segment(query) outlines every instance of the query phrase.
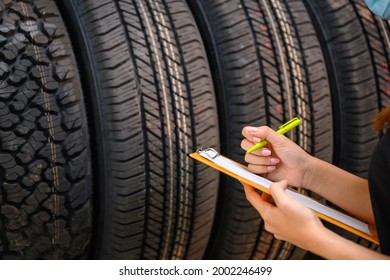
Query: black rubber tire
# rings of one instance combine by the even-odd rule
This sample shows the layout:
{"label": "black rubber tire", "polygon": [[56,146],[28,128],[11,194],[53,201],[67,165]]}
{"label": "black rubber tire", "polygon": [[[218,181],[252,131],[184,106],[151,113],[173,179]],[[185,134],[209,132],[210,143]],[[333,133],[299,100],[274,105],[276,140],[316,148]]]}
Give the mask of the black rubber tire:
{"label": "black rubber tire", "polygon": [[86,67],[82,70],[89,90],[88,98],[92,108],[96,143],[95,153],[98,164],[94,167],[98,187],[97,212],[94,235],[95,257],[101,259],[202,259],[211,230],[215,207],[219,180],[218,172],[189,158],[188,153],[195,151],[199,145],[219,147],[218,121],[213,86],[201,37],[188,7],[184,1],[166,0],[125,1],[101,0],[72,1],[62,0],[61,4],[74,34],[74,45],[79,48],[81,62]]}
{"label": "black rubber tire", "polygon": [[0,3],[0,176],[0,259],[68,259],[87,258],[92,226],[91,176],[89,142],[86,114],[81,86],[72,48],[64,24],[54,1],[48,0],[32,1],[19,1],[5,0]]}
{"label": "black rubber tire", "polygon": [[321,41],[326,58],[332,91],[334,121],[334,154],[333,163],[344,169],[362,177],[366,177],[369,163],[373,150],[379,138],[372,130],[372,121],[379,110],[389,104],[390,85],[389,81],[390,73],[390,41],[389,24],[370,12],[363,0],[342,0],[338,1],[328,0],[319,1],[313,0],[305,0],[308,8],[316,25],[317,33]]}
{"label": "black rubber tire", "polygon": [[[333,140],[331,97],[324,57],[315,30],[308,13],[302,1],[224,0],[209,1],[205,0],[190,1],[193,12],[203,33],[213,71],[219,107],[222,148],[222,153],[238,161],[243,163],[244,152],[240,147],[242,128],[247,125],[268,125],[276,129],[282,123],[296,115],[300,115],[302,123],[290,136],[308,152],[327,161],[332,161]],[[278,241],[270,234],[264,230],[264,226],[258,214],[247,201],[240,183],[231,178],[223,177],[221,184],[215,224],[213,230],[213,235],[208,247],[206,258],[213,259],[277,259],[302,258],[305,252],[285,242]]]}
{"label": "black rubber tire", "polygon": [[[372,127],[372,122],[378,111],[389,104],[390,98],[390,42],[389,23],[369,11],[363,0],[342,0],[338,1],[326,0],[322,1],[310,0],[304,0],[307,6],[317,30],[317,34],[321,41],[328,68],[328,73],[332,91],[334,121],[334,151],[333,163],[346,170],[362,177],[367,177],[367,173],[370,159],[380,135],[373,132]],[[347,238],[359,243],[367,247],[377,248],[377,246],[331,225],[330,228]]]}

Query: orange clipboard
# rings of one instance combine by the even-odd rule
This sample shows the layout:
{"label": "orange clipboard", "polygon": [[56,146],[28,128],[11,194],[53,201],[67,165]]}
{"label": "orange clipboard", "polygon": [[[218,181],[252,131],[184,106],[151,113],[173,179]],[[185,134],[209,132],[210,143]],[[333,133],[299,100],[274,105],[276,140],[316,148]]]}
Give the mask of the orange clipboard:
{"label": "orange clipboard", "polygon": [[[255,183],[254,180],[236,173],[231,166],[235,166],[239,168],[244,168],[248,174],[249,172],[245,166],[219,154],[217,151],[211,148],[200,149],[193,153],[189,154],[189,156],[221,172],[227,175],[258,189],[262,192],[262,197],[270,202],[271,198],[269,187],[265,186],[266,184]],[[379,245],[379,238],[375,226],[359,221],[359,222],[367,225],[367,231],[365,232],[334,218],[314,209],[311,209],[316,213],[318,217],[339,227],[365,239]],[[298,197],[303,197],[306,201],[309,200],[313,201],[318,204],[320,204],[324,207],[348,217],[351,219],[358,221],[357,219],[340,212],[309,197],[290,189],[288,190],[293,193]],[[228,164],[224,165],[216,162],[215,158],[220,157]],[[251,173],[252,175],[265,180],[266,181],[272,182],[255,174]]]}

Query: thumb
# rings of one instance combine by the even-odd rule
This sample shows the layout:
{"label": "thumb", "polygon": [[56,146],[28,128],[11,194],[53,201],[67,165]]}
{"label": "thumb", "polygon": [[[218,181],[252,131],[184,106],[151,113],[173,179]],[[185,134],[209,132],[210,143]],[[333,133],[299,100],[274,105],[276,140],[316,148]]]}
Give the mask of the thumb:
{"label": "thumb", "polygon": [[270,208],[274,207],[273,205],[266,201],[257,193],[253,187],[241,182],[244,187],[244,189],[246,196],[247,199],[252,205],[256,210],[260,212],[260,214],[265,212],[265,211],[270,209]]}
{"label": "thumb", "polygon": [[277,206],[282,205],[288,202],[289,197],[285,194],[285,190],[287,189],[287,180],[281,180],[283,181],[273,183],[270,187],[271,194]]}

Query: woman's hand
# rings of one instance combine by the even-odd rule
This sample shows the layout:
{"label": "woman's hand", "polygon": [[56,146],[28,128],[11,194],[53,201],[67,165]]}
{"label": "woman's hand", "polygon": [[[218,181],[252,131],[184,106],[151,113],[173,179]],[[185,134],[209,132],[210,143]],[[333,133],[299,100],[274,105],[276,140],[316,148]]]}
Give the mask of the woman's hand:
{"label": "woman's hand", "polygon": [[296,187],[301,187],[305,185],[305,176],[310,180],[310,175],[308,171],[311,163],[310,163],[314,158],[308,154],[296,144],[286,137],[266,126],[260,127],[244,127],[242,133],[245,137],[240,146],[246,151],[256,143],[266,139],[269,143],[263,148],[246,155],[245,160],[248,164],[248,168],[251,172],[259,174],[267,173],[267,178],[276,181],[283,179],[287,179],[289,184]]}
{"label": "woman's hand", "polygon": [[323,232],[324,232],[325,228],[320,221],[314,212],[301,203],[284,192],[287,187],[287,181],[283,179],[283,181],[272,184],[270,188],[271,194],[275,202],[276,206],[263,200],[259,194],[250,186],[243,183],[246,196],[248,200],[256,209],[260,214],[265,224],[265,229],[273,234],[278,239],[287,241],[307,250],[310,248],[313,236],[317,236]]}
{"label": "woman's hand", "polygon": [[276,205],[275,206],[263,200],[259,194],[250,186],[243,183],[246,196],[250,203],[257,209],[265,223],[265,229],[273,234],[275,238],[289,242],[301,248],[312,252],[327,259],[358,259],[362,260],[375,259],[390,259],[390,257],[371,250],[344,238],[329,230],[324,227],[314,212],[298,201],[286,194],[287,180],[271,184],[270,189],[271,193]]}

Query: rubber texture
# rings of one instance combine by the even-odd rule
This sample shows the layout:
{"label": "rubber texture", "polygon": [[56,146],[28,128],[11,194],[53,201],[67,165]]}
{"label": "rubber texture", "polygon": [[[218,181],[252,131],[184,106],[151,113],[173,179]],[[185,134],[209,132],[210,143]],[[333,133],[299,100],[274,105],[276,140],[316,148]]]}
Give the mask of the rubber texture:
{"label": "rubber texture", "polygon": [[[302,1],[222,0],[210,1],[190,1],[193,12],[202,30],[213,71],[219,107],[222,153],[244,164],[244,151],[240,148],[242,128],[247,125],[259,126],[264,124],[276,129],[280,124],[297,115],[302,119],[302,125],[288,135],[308,152],[327,161],[332,161],[333,139],[331,96],[324,56],[311,19]],[[212,238],[209,243],[206,258],[213,259],[278,259],[301,258],[306,253],[288,243],[276,240],[273,236],[264,230],[264,226],[258,214],[246,200],[241,184],[233,179],[223,177],[221,183],[215,223]]]}
{"label": "rubber texture", "polygon": [[372,121],[379,110],[389,104],[389,98],[390,86],[389,81],[390,43],[389,24],[369,11],[363,0],[321,1],[305,0],[307,6],[310,11],[325,53],[332,90],[333,112],[335,121],[334,126],[334,154],[333,163],[344,169],[362,177],[366,177],[371,154],[379,138],[372,130]]}
{"label": "rubber texture", "polygon": [[[363,0],[322,1],[304,0],[315,24],[318,36],[321,42],[326,59],[330,84],[332,91],[334,121],[334,150],[333,164],[366,179],[371,155],[381,135],[373,132],[372,123],[378,111],[389,104],[390,98],[390,74],[389,70],[390,54],[390,42],[389,23],[376,16],[368,9]],[[373,249],[379,247],[353,235],[331,226],[332,229],[347,238]]]}
{"label": "rubber texture", "polygon": [[213,223],[219,180],[218,172],[190,159],[187,154],[194,151],[201,145],[219,147],[219,128],[213,86],[205,52],[199,32],[190,10],[184,1],[167,0],[131,1],[94,0],[78,1],[59,1],[73,34],[74,45],[77,49],[87,90],[87,98],[93,121],[95,165],[97,195],[94,237],[94,257],[100,259],[202,259],[206,248]]}
{"label": "rubber texture", "polygon": [[87,258],[92,228],[91,165],[86,114],[80,80],[72,48],[64,24],[54,1],[47,0],[35,1],[17,1],[5,0],[0,2],[0,186],[0,259],[72,259]]}

